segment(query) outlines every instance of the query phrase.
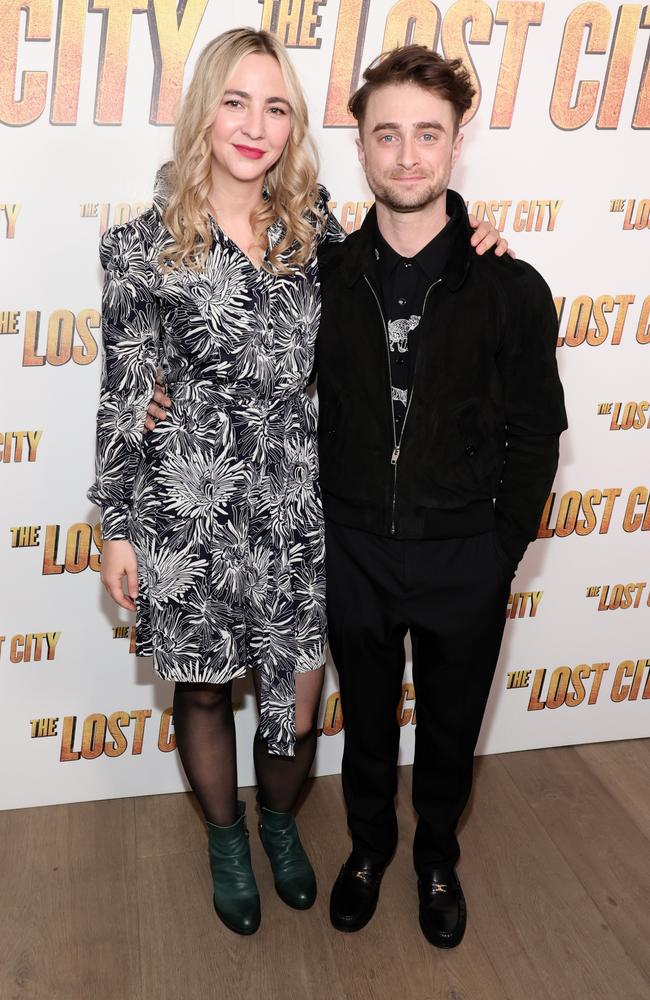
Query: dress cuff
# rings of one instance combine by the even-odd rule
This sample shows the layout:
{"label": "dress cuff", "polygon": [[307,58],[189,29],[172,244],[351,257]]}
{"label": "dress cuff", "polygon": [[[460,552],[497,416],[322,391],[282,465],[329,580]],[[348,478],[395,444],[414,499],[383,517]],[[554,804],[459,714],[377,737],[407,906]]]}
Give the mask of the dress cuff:
{"label": "dress cuff", "polygon": [[101,513],[102,536],[104,541],[113,540],[122,540],[128,538],[129,510],[127,506],[123,505],[108,505],[102,506]]}

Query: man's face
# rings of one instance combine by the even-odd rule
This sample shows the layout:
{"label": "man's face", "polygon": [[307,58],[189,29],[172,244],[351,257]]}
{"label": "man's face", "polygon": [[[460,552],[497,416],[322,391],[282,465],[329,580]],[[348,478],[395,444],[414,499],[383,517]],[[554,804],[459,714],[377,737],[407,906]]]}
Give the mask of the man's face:
{"label": "man's face", "polygon": [[383,86],[369,96],[365,117],[357,144],[359,158],[369,185],[377,200],[396,212],[414,212],[433,202],[447,190],[452,167],[460,154],[463,138],[462,133],[455,134],[453,108],[449,102],[437,94],[410,83]]}

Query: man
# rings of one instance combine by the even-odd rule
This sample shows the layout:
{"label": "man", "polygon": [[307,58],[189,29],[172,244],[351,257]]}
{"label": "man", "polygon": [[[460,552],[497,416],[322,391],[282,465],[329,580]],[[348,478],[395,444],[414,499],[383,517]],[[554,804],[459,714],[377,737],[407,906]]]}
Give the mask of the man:
{"label": "man", "polygon": [[396,709],[401,695],[405,635],[410,631],[417,710],[412,799],[419,818],[412,852],[418,880],[421,928],[430,943],[452,948],[463,938],[467,908],[454,867],[460,854],[455,830],[470,793],[474,751],[502,640],[505,606],[513,573],[536,529],[557,468],[559,436],[567,423],[555,358],[557,319],[549,288],[529,265],[509,258],[471,252],[465,202],[446,187],[464,141],[458,126],[475,92],[459,60],[447,61],[422,46],[407,46],[385,55],[368,70],[349,107],[359,125],[358,155],[377,202],[360,229],[341,244],[324,244],[320,252],[323,305],[318,347],[320,472],[326,521],[326,560],[330,647],[339,673],[345,737],[342,777],[353,848],[331,892],[331,921],[338,930],[357,931],[373,917],[383,873],[398,842],[394,804],[399,737]]}

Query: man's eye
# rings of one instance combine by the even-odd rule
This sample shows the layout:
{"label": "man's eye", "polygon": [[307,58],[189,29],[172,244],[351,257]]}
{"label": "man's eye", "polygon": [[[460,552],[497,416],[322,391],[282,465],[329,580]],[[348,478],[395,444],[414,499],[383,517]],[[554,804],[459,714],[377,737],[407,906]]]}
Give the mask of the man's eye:
{"label": "man's eye", "polygon": [[380,142],[385,143],[389,143],[393,141],[395,137],[392,135],[388,134],[380,137]]}
{"label": "man's eye", "polygon": [[432,142],[436,140],[436,135],[432,133],[423,133],[421,137],[421,138],[427,142]]}

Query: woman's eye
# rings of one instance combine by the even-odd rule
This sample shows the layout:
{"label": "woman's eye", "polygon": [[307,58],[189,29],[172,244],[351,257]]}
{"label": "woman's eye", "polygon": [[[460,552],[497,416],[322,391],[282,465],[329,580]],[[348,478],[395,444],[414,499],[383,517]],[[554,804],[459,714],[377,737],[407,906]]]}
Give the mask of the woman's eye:
{"label": "woman's eye", "polygon": [[242,106],[240,101],[236,99],[228,99],[224,102],[227,107],[240,107]]}
{"label": "woman's eye", "polygon": [[278,106],[274,106],[269,109],[271,113],[275,114],[279,116],[285,116],[287,113],[285,109]]}

